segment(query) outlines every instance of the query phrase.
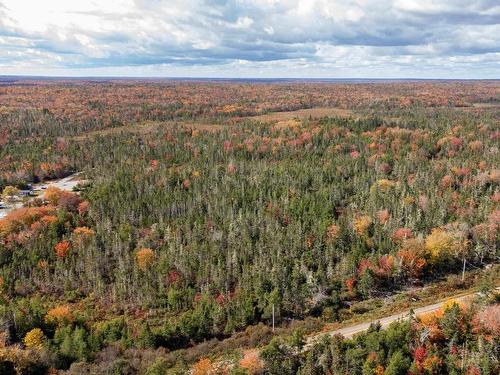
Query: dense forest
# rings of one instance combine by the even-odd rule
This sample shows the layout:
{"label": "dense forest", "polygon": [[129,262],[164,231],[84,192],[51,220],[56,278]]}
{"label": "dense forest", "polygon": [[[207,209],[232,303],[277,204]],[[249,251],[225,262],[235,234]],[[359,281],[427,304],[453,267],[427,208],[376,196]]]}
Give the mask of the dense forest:
{"label": "dense forest", "polygon": [[[74,192],[50,186],[40,198],[26,199],[23,207],[9,211],[0,223],[0,372],[26,374],[51,372],[129,374],[208,373],[331,374],[495,374],[499,369],[498,297],[487,293],[473,304],[450,303],[439,312],[397,323],[384,330],[375,325],[355,338],[327,337],[305,348],[304,330],[289,328],[298,320],[312,332],[328,322],[343,322],[350,305],[428,286],[454,275],[455,284],[467,288],[473,285],[459,276],[463,270],[492,274],[499,259],[500,222],[499,85],[495,82],[453,83],[301,84],[246,84],[158,82],[35,82],[0,86],[0,183],[7,201],[12,190],[81,172],[84,177]],[[215,369],[216,352],[197,356],[188,351],[210,342],[236,342],[241,335],[262,337],[228,348],[236,365]],[[351,116],[298,117],[267,121],[253,115],[321,106],[348,109]],[[260,355],[244,355],[239,349],[260,346]],[[273,320],[282,336],[269,331]],[[499,278],[489,276],[490,290]]]}

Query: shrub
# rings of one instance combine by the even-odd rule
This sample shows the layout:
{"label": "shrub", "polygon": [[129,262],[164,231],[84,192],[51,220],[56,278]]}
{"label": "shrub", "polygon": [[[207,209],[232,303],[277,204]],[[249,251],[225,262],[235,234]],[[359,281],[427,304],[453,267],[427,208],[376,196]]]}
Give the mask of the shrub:
{"label": "shrub", "polygon": [[239,366],[244,369],[250,374],[256,374],[260,373],[263,369],[263,364],[256,350],[245,351],[243,358],[239,361]]}
{"label": "shrub", "polygon": [[165,375],[170,367],[168,363],[165,359],[161,358],[157,358],[153,364],[147,368],[144,374],[145,375]]}
{"label": "shrub", "polygon": [[500,337],[500,304],[496,304],[487,307],[482,311],[476,314],[473,320],[473,324],[475,328],[476,332],[483,332],[492,337]]}
{"label": "shrub", "polygon": [[212,367],[212,362],[210,359],[206,358],[202,358],[192,367],[192,371],[191,374],[194,375],[208,375],[211,373]]}
{"label": "shrub", "polygon": [[377,218],[380,224],[384,224],[387,223],[391,216],[389,210],[385,209],[377,212]]}
{"label": "shrub", "polygon": [[408,228],[398,228],[393,232],[392,236],[392,240],[395,242],[400,243],[404,241],[413,237],[413,232]]}
{"label": "shrub", "polygon": [[142,348],[155,348],[156,346],[156,337],[154,333],[151,330],[148,323],[146,322],[143,327],[139,335],[138,340],[138,346]]}
{"label": "shrub", "polygon": [[41,352],[37,350],[24,350],[17,346],[13,346],[0,349],[0,374],[11,375],[17,374],[24,375],[30,375],[47,374],[48,366],[45,359],[41,357]]}
{"label": "shrub", "polygon": [[326,232],[327,237],[327,241],[328,243],[332,243],[336,241],[339,235],[340,230],[339,226],[335,224],[331,224],[327,229],[327,234]]}

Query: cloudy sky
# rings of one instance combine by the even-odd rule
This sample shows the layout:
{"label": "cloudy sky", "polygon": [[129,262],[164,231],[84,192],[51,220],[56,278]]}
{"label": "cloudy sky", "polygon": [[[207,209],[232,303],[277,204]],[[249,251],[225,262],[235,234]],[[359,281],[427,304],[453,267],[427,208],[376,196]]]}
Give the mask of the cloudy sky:
{"label": "cloudy sky", "polygon": [[108,76],[276,77],[387,78],[407,77],[422,78],[500,78],[500,0],[189,0],[0,0],[0,74],[87,76],[103,75]]}

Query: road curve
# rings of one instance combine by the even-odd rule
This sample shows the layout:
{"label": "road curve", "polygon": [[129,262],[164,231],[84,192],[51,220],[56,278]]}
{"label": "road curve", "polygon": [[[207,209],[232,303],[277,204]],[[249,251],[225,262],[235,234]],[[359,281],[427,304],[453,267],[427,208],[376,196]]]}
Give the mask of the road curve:
{"label": "road curve", "polygon": [[[347,338],[351,338],[357,334],[367,330],[370,326],[372,324],[379,322],[382,328],[385,328],[395,321],[399,321],[407,319],[410,317],[410,310],[406,310],[406,311],[386,317],[346,327],[312,336],[308,337],[304,350],[306,350],[326,335],[329,336],[333,336],[339,334]],[[475,293],[454,297],[450,297],[444,301],[429,305],[413,309],[414,315],[418,315],[433,312],[442,308],[443,304],[446,300],[452,299],[456,301],[463,301],[469,299],[475,295]],[[500,287],[496,287],[496,291],[500,290]]]}

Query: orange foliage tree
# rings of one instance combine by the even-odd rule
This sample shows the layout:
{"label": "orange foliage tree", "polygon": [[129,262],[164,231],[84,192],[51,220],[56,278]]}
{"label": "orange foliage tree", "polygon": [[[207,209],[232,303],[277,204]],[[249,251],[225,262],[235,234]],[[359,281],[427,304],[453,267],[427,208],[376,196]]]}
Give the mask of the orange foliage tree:
{"label": "orange foliage tree", "polygon": [[196,362],[192,368],[192,375],[207,375],[211,374],[212,366],[212,362],[210,359],[206,358],[201,358],[197,363]]}
{"label": "orange foliage tree", "polygon": [[254,351],[247,351],[244,355],[239,364],[241,368],[245,369],[249,374],[256,374],[260,373],[263,369],[264,364],[263,366],[262,360],[261,360],[257,351],[253,350]]}
{"label": "orange foliage tree", "polygon": [[55,212],[55,208],[52,206],[44,206],[40,207],[25,207],[14,210],[7,214],[4,218],[0,219],[0,233],[5,234],[17,231],[31,225],[36,221],[45,216],[53,214]]}
{"label": "orange foliage tree", "polygon": [[69,306],[67,305],[60,305],[62,306],[57,306],[48,311],[45,317],[45,321],[50,324],[54,324],[59,326],[64,325],[70,324],[74,321],[74,317]]}
{"label": "orange foliage tree", "polygon": [[62,258],[64,258],[69,252],[71,248],[71,244],[68,240],[64,240],[62,241],[61,241],[54,246],[54,249],[57,257]]}

